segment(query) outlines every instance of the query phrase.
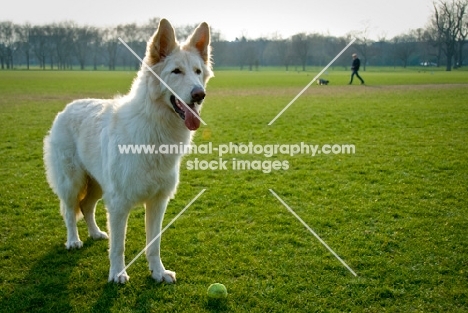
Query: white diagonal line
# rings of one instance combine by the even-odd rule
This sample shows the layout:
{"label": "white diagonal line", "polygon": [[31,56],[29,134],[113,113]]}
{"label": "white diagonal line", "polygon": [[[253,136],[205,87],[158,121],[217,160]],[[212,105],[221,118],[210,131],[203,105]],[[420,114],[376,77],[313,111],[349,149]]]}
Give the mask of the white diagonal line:
{"label": "white diagonal line", "polygon": [[140,61],[155,77],[159,79],[162,84],[181,102],[182,102],[185,107],[197,118],[201,121],[202,124],[206,126],[207,125],[198,114],[195,113],[181,98],[178,94],[174,92],[170,86],[158,75],[154,72],[152,68],[148,65],[126,44],[124,40],[122,40],[119,36],[119,41]]}
{"label": "white diagonal line", "polygon": [[288,209],[305,227],[323,244],[340,262],[355,276],[357,276],[357,274],[339,257],[322,239],[304,222],[287,204],[271,189],[268,190]]}
{"label": "white diagonal line", "polygon": [[182,210],[178,214],[177,216],[173,218],[171,222],[170,221],[159,234],[149,242],[143,250],[117,275],[120,276],[147,250],[150,245],[154,243],[172,224],[193,204],[205,191],[207,189],[203,189],[196,197],[191,200],[189,204]]}
{"label": "white diagonal line", "polygon": [[354,38],[334,59],[330,61],[328,65],[318,74],[314,77],[312,81],[293,99],[292,99],[286,107],[279,113],[278,112],[277,116],[267,125],[270,126],[296,101],[314,82],[321,75],[329,68],[333,62],[353,44],[356,39],[357,38]]}

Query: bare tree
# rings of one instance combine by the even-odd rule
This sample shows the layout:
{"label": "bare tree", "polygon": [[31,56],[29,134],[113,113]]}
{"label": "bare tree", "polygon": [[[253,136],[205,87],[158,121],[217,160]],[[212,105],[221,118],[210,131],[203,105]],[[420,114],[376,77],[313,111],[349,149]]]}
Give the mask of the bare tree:
{"label": "bare tree", "polygon": [[[458,17],[461,21],[459,24],[459,29],[457,41],[457,45],[458,49],[456,51],[457,56],[456,60],[457,64],[455,65],[460,68],[463,64],[464,57],[463,56],[463,48],[466,42],[466,40],[468,36],[468,14],[465,13],[463,16],[458,16]],[[466,7],[468,6],[468,0],[465,0],[465,1],[461,3]]]}
{"label": "bare tree", "polygon": [[298,33],[300,34],[293,35],[292,38],[292,49],[294,54],[295,54],[299,61],[302,67],[302,70],[305,71],[310,49],[311,49],[311,41],[309,40],[309,36],[305,33]]}
{"label": "bare tree", "polygon": [[85,69],[85,65],[89,55],[92,51],[92,46],[95,39],[98,35],[97,29],[93,27],[85,26],[81,27],[77,27],[73,34],[74,35],[73,42],[74,52],[79,63],[81,71]]}
{"label": "bare tree", "polygon": [[116,68],[117,57],[118,43],[119,45],[117,30],[117,29],[112,27],[110,28],[106,28],[103,32],[103,45],[107,53],[107,57],[108,65],[109,70],[115,70]]}
{"label": "bare tree", "polygon": [[211,42],[214,43],[222,41],[222,34],[220,30],[211,29],[210,34],[211,32]]}
{"label": "bare tree", "polygon": [[248,40],[250,41],[246,41],[245,46],[244,55],[244,59],[247,64],[249,67],[249,71],[252,71],[254,66],[259,63],[258,62],[258,55],[256,47],[256,42],[254,41]]}
{"label": "bare tree", "polygon": [[[443,42],[440,34],[435,23],[432,19],[429,24],[426,28],[422,36],[423,41],[427,42],[426,49],[427,49],[426,54],[430,57],[435,58],[437,67],[439,67],[441,63],[443,51],[442,50]],[[424,61],[428,61],[427,59]]]}
{"label": "bare tree", "polygon": [[291,44],[291,40],[287,39],[283,39],[279,37],[274,37],[269,43],[266,49],[265,54],[271,59],[274,64],[278,64],[285,67],[285,70],[288,71],[292,61],[293,57],[292,49]]}
{"label": "bare tree", "polygon": [[319,65],[320,67],[324,66],[330,62],[336,54],[331,53],[334,47],[331,38],[318,33],[313,33],[309,35],[310,45],[314,48],[310,51],[308,60],[316,65]]}
{"label": "bare tree", "polygon": [[48,49],[49,44],[49,40],[47,30],[47,28],[45,27],[34,26],[30,31],[30,41],[31,49],[38,61],[41,69],[45,70],[46,56],[47,58],[49,47]]}
{"label": "bare tree", "polygon": [[15,25],[9,21],[4,22],[0,22],[0,57],[1,69],[5,69],[5,64],[7,69],[13,68],[13,53],[15,49]]}
{"label": "bare tree", "polygon": [[433,4],[434,8],[434,15],[433,17],[436,28],[443,43],[443,50],[446,56],[446,71],[451,71],[457,39],[459,39],[460,31],[462,28],[462,24],[465,17],[468,1],[464,0],[452,0],[451,2],[443,1]]}
{"label": "bare tree", "polygon": [[196,28],[197,28],[198,24],[189,24],[191,25],[186,25],[181,27],[177,27],[175,28],[176,34],[176,36],[181,42],[187,39],[193,32]]}
{"label": "bare tree", "polygon": [[[140,51],[141,47],[140,42],[141,44],[140,32],[137,24],[133,23],[132,24],[118,25],[117,28],[118,37],[122,38],[129,47],[138,54],[141,55],[144,51]],[[131,67],[132,68],[137,69],[141,66],[139,62],[131,53],[122,53],[121,57],[124,67],[126,66],[128,61]]]}
{"label": "bare tree", "polygon": [[240,39],[236,38],[233,52],[235,53],[235,57],[237,60],[240,70],[244,70],[243,69],[246,62],[246,58],[248,47],[248,45],[247,40],[245,36],[242,36]]}
{"label": "bare tree", "polygon": [[17,27],[16,30],[17,37],[18,37],[17,42],[19,46],[19,48],[24,54],[27,69],[29,70],[30,68],[30,63],[31,43],[30,39],[31,31],[31,25],[28,23],[25,24]]}
{"label": "bare tree", "polygon": [[409,60],[411,56],[415,53],[417,46],[417,38],[413,32],[410,32],[394,37],[392,41],[394,48],[393,50],[395,58],[403,62],[403,67],[406,68]]}
{"label": "bare tree", "polygon": [[363,71],[366,71],[367,64],[372,52],[371,45],[372,47],[373,42],[370,37],[370,29],[369,22],[365,21],[364,23],[363,29],[359,31],[353,31],[348,35],[357,38],[354,44],[354,48],[359,52],[362,66],[363,66]]}
{"label": "bare tree", "polygon": [[[339,54],[340,52],[352,39],[350,33],[345,37],[330,37],[326,38],[326,50],[325,48],[326,59],[329,63],[335,56]],[[348,70],[348,66],[350,65],[350,58],[349,54],[343,54],[332,64],[332,68],[335,68],[335,66],[343,66],[344,70]]]}
{"label": "bare tree", "polygon": [[101,53],[103,38],[103,31],[100,29],[96,28],[95,31],[95,36],[92,37],[92,40],[90,44],[91,52],[92,56],[90,57],[92,58],[93,70],[97,70],[98,60]]}
{"label": "bare tree", "polygon": [[277,47],[280,56],[281,63],[285,68],[287,72],[289,70],[289,66],[292,62],[293,57],[292,46],[291,40],[287,39],[280,41]]}
{"label": "bare tree", "polygon": [[[52,46],[51,47],[51,55],[55,55],[56,59],[56,65],[58,69],[72,68],[72,59],[74,43],[74,33],[77,27],[74,23],[70,22],[63,22],[58,24],[52,24],[50,28],[50,32],[49,34]],[[54,66],[54,63],[51,59],[51,70]]]}
{"label": "bare tree", "polygon": [[149,19],[145,24],[144,23],[140,29],[141,35],[143,39],[145,42],[149,40],[156,30],[158,25],[159,25],[160,20],[161,19],[157,17]]}

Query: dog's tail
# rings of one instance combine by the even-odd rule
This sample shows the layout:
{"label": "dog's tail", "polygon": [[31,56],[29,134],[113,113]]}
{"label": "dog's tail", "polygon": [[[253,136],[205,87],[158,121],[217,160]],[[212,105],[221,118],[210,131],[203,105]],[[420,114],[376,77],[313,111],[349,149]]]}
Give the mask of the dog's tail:
{"label": "dog's tail", "polygon": [[[52,190],[60,197],[60,209],[62,216],[65,216],[65,210],[74,210],[77,220],[82,218],[80,203],[87,195],[89,178],[84,171],[80,170],[78,164],[74,164],[73,151],[61,142],[60,149],[53,142],[52,133],[49,133],[44,139],[44,153],[43,157],[46,171],[46,177]],[[67,142],[68,146],[71,143]]]}

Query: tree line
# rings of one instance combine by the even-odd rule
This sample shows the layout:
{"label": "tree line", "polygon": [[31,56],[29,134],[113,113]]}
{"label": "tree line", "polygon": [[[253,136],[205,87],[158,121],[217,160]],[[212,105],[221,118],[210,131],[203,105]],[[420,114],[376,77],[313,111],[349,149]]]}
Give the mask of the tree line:
{"label": "tree line", "polygon": [[[262,66],[281,66],[286,69],[305,70],[307,66],[324,66],[353,38],[357,39],[352,47],[360,56],[364,68],[369,65],[376,66],[444,66],[447,71],[463,66],[467,62],[468,54],[466,42],[468,34],[468,0],[437,1],[433,6],[433,12],[425,27],[411,30],[390,39],[383,37],[373,41],[369,36],[369,26],[341,37],[305,32],[296,34],[288,38],[277,37],[249,39],[242,35],[234,41],[223,40],[220,32],[212,29],[213,60],[216,67],[237,67],[241,69],[255,70]],[[159,18],[154,18],[140,25],[134,23],[102,28],[78,25],[73,22],[64,22],[45,25],[17,24],[7,21],[0,22],[0,69],[12,69],[18,67],[48,69],[82,69],[91,68],[95,70],[105,68],[109,70],[121,69],[138,69],[140,65],[138,60],[121,44],[118,38],[122,38],[138,55],[144,56],[146,44],[159,22]],[[176,29],[178,39],[185,39],[197,25],[187,25]],[[349,55],[338,58],[334,65],[346,68],[349,64]]]}

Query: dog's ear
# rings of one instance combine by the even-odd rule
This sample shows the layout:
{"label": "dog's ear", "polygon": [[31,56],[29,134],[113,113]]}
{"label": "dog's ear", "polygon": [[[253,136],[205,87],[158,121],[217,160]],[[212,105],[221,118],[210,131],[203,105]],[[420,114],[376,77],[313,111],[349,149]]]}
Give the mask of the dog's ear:
{"label": "dog's ear", "polygon": [[189,40],[189,46],[196,48],[200,54],[203,61],[207,64],[209,63],[211,55],[210,42],[210,31],[209,27],[207,23],[203,22],[197,27],[191,36]]}
{"label": "dog's ear", "polygon": [[152,37],[149,41],[147,45],[146,56],[146,60],[149,65],[153,65],[159,62],[169,55],[178,45],[176,38],[174,29],[167,19],[161,19],[158,28]]}

